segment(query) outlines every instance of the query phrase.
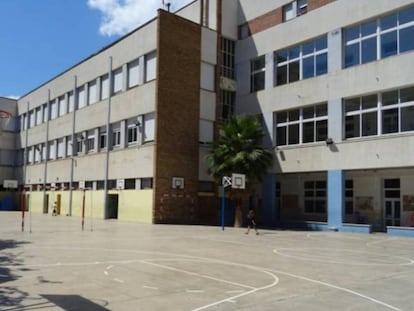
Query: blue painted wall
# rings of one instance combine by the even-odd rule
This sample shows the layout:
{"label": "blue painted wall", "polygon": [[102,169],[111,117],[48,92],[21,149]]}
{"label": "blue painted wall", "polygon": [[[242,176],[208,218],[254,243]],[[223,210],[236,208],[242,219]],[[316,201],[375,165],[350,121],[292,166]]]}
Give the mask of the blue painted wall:
{"label": "blue painted wall", "polygon": [[344,209],[344,187],[345,183],[344,174],[343,170],[328,170],[328,205],[327,209],[328,217],[328,228],[336,228],[340,229],[342,225]]}

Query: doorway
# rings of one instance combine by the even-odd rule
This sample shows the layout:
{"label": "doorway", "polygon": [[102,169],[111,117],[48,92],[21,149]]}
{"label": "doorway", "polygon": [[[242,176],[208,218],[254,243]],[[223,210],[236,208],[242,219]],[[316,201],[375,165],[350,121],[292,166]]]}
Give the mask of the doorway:
{"label": "doorway", "polygon": [[49,194],[44,194],[43,201],[43,213],[46,214],[48,213],[49,207]]}
{"label": "doorway", "polygon": [[118,194],[109,194],[108,197],[108,209],[107,218],[110,219],[118,219]]}
{"label": "doorway", "polygon": [[400,179],[396,178],[397,179],[384,179],[384,222],[385,226],[401,226],[401,208],[400,185]]}

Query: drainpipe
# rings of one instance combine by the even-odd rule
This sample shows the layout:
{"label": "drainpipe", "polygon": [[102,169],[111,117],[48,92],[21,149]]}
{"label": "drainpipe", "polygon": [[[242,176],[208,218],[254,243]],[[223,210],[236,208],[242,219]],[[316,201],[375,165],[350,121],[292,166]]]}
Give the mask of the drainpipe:
{"label": "drainpipe", "polygon": [[48,89],[47,111],[46,122],[46,127],[45,148],[45,160],[44,158],[45,163],[44,167],[43,186],[43,210],[45,210],[45,206],[46,204],[45,200],[46,194],[46,186],[48,157],[48,151],[49,141],[48,143],[49,135],[49,120],[51,115],[50,98],[50,89]]}
{"label": "drainpipe", "polygon": [[74,79],[74,85],[73,94],[74,98],[73,116],[72,127],[71,140],[72,148],[70,157],[71,161],[70,180],[69,187],[70,191],[69,196],[69,207],[68,216],[72,216],[73,194],[73,189],[72,191],[73,186],[74,170],[74,146],[75,146],[74,142],[75,136],[75,121],[77,105],[77,96],[76,92],[77,88],[77,77],[75,74]]}
{"label": "drainpipe", "polygon": [[108,90],[107,109],[106,132],[106,151],[105,168],[104,191],[104,219],[107,219],[108,215],[108,186],[109,166],[109,154],[110,148],[109,144],[110,140],[109,141],[110,127],[111,104],[111,100],[112,70],[112,58],[110,55],[109,59],[108,78]]}

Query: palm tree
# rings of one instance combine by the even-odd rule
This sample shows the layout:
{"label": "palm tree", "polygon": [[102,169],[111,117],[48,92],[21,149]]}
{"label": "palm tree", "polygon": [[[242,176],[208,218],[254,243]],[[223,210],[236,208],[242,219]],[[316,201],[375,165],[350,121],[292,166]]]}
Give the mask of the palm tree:
{"label": "palm tree", "polygon": [[220,129],[218,139],[212,143],[212,150],[207,156],[207,162],[212,176],[220,185],[223,176],[231,176],[233,172],[246,175],[246,190],[232,189],[228,191],[229,197],[236,200],[236,209],[235,226],[242,226],[242,200],[250,195],[254,190],[254,185],[261,180],[273,163],[273,153],[269,150],[264,148],[263,143],[264,132],[259,121],[256,117],[248,116],[240,116],[229,119]]}

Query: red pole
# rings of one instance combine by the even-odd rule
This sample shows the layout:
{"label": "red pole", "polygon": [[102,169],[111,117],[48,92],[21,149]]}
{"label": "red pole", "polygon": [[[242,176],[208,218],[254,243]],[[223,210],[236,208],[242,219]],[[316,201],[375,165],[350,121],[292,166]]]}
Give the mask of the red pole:
{"label": "red pole", "polygon": [[85,208],[85,189],[83,192],[82,208],[82,232],[84,229],[84,224]]}
{"label": "red pole", "polygon": [[21,204],[22,218],[21,227],[23,233],[24,231],[24,225],[25,209],[25,194],[24,189],[22,195],[21,200]]}

